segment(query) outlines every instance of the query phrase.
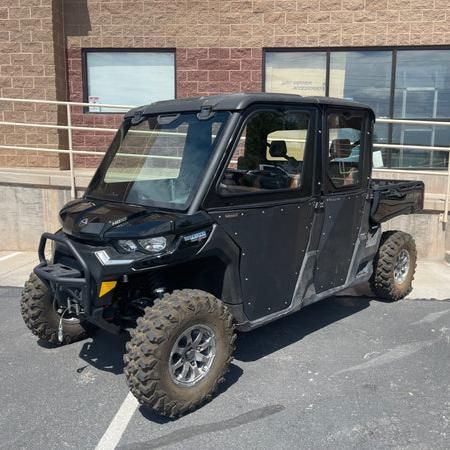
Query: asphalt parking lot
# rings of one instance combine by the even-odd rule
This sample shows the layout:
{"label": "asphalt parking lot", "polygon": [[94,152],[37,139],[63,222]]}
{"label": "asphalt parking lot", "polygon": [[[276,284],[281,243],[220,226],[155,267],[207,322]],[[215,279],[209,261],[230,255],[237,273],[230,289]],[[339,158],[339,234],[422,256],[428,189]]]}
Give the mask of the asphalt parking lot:
{"label": "asphalt parking lot", "polygon": [[214,400],[196,412],[177,420],[167,420],[137,406],[130,397],[124,380],[122,358],[126,336],[112,336],[100,331],[93,339],[63,347],[52,347],[38,341],[25,327],[19,313],[20,288],[0,288],[0,379],[0,449],[118,448],[123,449],[147,449],[164,447],[177,449],[220,448],[346,448],[368,449],[381,448],[448,449],[450,440],[450,288],[448,300],[406,300],[391,304],[364,297],[338,297],[313,305],[294,315],[239,337],[236,355],[226,382]]}

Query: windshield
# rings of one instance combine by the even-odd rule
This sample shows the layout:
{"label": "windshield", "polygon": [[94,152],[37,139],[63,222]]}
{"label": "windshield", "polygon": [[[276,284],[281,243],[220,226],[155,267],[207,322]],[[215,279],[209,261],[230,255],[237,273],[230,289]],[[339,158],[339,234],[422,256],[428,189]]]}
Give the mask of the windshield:
{"label": "windshield", "polygon": [[87,196],[106,200],[172,209],[183,210],[188,207],[202,179],[218,136],[229,115],[227,112],[220,112],[205,120],[199,120],[196,113],[187,113],[153,116],[148,116],[137,125],[128,128],[126,124],[119,130],[104,160],[93,179],[87,191]]}

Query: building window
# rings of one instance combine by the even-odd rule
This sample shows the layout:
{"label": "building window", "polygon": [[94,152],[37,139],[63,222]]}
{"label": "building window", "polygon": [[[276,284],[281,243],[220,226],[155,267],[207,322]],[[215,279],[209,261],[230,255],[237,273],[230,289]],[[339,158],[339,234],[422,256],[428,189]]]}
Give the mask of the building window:
{"label": "building window", "polygon": [[332,52],[330,55],[330,72],[329,95],[333,97],[343,98],[368,104],[374,109],[376,116],[389,117],[390,88],[392,56],[392,52],[388,51],[346,51],[342,52]]}
{"label": "building window", "polygon": [[410,51],[398,51],[397,58],[395,85],[395,97],[394,116],[413,119],[420,118],[450,118],[450,50],[412,50]]}
{"label": "building window", "polygon": [[266,90],[270,92],[294,93],[306,96],[315,95],[325,95],[326,83],[326,52],[268,52],[266,55],[265,65],[266,71],[265,76],[266,86]]}
{"label": "building window", "polygon": [[[269,92],[283,92],[304,95],[325,95],[352,100],[367,104],[373,108],[377,117],[434,120],[443,120],[450,119],[450,49],[424,49],[388,48],[383,50],[373,49],[363,49],[301,50],[297,51],[269,50],[265,52],[266,69],[265,74],[265,90]],[[379,143],[393,143],[407,145],[447,146],[450,141],[450,127],[375,124],[375,141]],[[442,169],[447,166],[448,156],[447,152],[431,151],[419,151],[406,148],[400,150],[387,148],[382,151],[382,166],[392,168],[433,169]],[[319,85],[323,85],[323,89],[319,89]]]}
{"label": "building window", "polygon": [[[450,118],[450,50],[412,50],[410,51],[398,51],[397,58],[394,101],[394,118],[438,120]],[[450,127],[395,125],[393,129],[393,142],[416,145],[448,146],[450,141]],[[392,151],[392,157],[394,164],[400,167],[406,167],[413,166],[424,167],[447,168],[448,152],[410,150],[406,149]]]}
{"label": "building window", "polygon": [[[98,103],[136,106],[162,100],[175,98],[175,51],[85,51],[85,58],[86,101],[90,103]],[[102,108],[98,106],[89,106],[89,112],[123,112],[130,108]]]}

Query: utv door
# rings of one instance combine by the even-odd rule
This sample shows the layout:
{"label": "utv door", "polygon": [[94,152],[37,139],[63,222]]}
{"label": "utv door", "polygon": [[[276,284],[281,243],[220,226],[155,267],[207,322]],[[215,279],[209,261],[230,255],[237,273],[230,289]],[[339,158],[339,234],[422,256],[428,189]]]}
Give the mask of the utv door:
{"label": "utv door", "polygon": [[324,122],[323,152],[323,174],[324,194],[317,213],[322,215],[322,230],[318,247],[316,268],[314,278],[315,293],[320,293],[346,284],[354,250],[360,231],[367,190],[368,180],[370,169],[370,151],[367,135],[369,131],[369,119],[364,112],[357,110],[342,110],[335,109],[327,111]]}
{"label": "utv door", "polygon": [[214,191],[209,197],[210,213],[240,249],[241,257],[239,268],[243,306],[248,319],[253,320],[282,311],[290,306],[310,235],[313,212],[313,203],[311,199],[314,136],[312,131],[315,127],[316,111],[311,109],[261,107],[250,112],[244,121],[227,160],[223,162],[221,173]]}

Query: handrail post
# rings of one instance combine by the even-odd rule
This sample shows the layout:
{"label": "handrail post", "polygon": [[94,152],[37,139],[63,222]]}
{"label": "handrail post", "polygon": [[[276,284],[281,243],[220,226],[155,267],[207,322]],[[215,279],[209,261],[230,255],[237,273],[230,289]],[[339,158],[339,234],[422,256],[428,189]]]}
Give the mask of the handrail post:
{"label": "handrail post", "polygon": [[447,188],[445,196],[445,201],[444,212],[442,218],[442,222],[447,225],[448,219],[449,210],[450,192],[450,150],[449,148],[448,155],[448,161],[447,182]]}
{"label": "handrail post", "polygon": [[70,179],[71,187],[71,198],[74,199],[76,198],[76,188],[75,173],[74,162],[73,151],[72,134],[71,111],[71,107],[70,103],[66,103],[67,117],[68,142],[69,158]]}

